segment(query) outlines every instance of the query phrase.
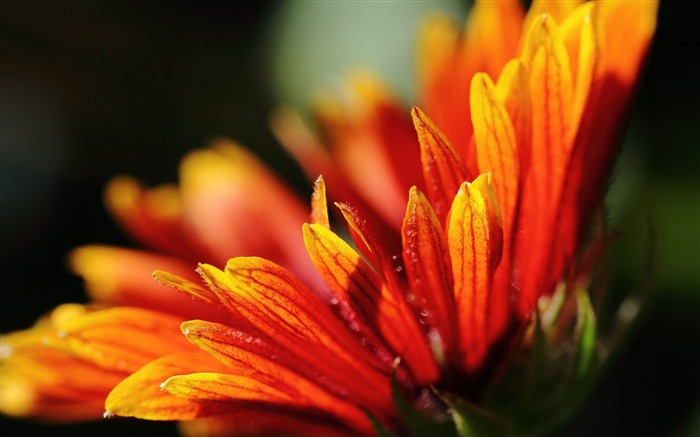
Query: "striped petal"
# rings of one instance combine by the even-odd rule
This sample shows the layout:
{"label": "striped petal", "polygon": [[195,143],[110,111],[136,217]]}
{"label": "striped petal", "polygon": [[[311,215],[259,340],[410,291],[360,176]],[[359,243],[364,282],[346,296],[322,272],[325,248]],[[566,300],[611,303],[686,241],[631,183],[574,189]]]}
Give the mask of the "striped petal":
{"label": "striped petal", "polygon": [[449,248],[455,285],[454,290],[460,336],[460,344],[464,359],[464,365],[469,370],[475,370],[482,364],[490,345],[489,319],[492,309],[491,287],[493,274],[500,259],[502,240],[501,220],[488,175],[481,175],[472,183],[464,183],[454,200],[451,212],[448,230]]}
{"label": "striped petal", "polygon": [[562,275],[566,259],[552,257],[552,246],[555,240],[554,233],[566,171],[570,158],[572,147],[570,132],[571,124],[573,85],[568,55],[558,32],[558,27],[549,15],[541,15],[533,23],[528,34],[521,59],[528,69],[532,107],[533,145],[529,170],[525,176],[521,206],[517,248],[517,257],[522,265],[516,266],[523,274],[519,281],[521,288],[518,312],[522,318],[527,318],[533,309],[538,295],[549,293]]}
{"label": "striped petal", "polygon": [[413,187],[409,194],[409,199],[402,229],[403,245],[403,257],[411,293],[409,301],[417,311],[421,325],[425,326],[427,339],[438,362],[444,363],[447,355],[455,352],[456,324],[454,308],[453,283],[448,247],[441,225],[430,204],[423,194]]}
{"label": "striped petal", "polygon": [[357,332],[367,336],[367,341],[379,350],[384,342],[378,339],[384,338],[394,352],[384,355],[390,364],[399,352],[404,357],[417,381],[433,381],[437,376],[437,367],[429,350],[421,335],[419,328],[404,300],[396,297],[356,252],[336,235],[324,227],[316,225],[305,225],[303,229],[308,252],[322,277],[337,297],[341,310],[345,307],[352,312],[343,314]]}
{"label": "striped petal", "polygon": [[421,150],[421,160],[423,171],[423,175],[428,196],[441,223],[443,223],[453,199],[461,184],[468,179],[471,173],[438,127],[418,108],[414,107],[412,111],[413,122],[417,133]]}

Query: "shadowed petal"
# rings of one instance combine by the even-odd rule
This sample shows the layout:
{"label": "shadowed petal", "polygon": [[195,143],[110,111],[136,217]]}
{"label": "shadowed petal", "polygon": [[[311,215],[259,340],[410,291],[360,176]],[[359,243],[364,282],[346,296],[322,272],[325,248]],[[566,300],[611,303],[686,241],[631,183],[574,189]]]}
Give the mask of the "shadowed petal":
{"label": "shadowed petal", "polygon": [[[310,255],[319,272],[338,299],[341,306],[346,306],[352,313],[343,316],[352,317],[349,321],[361,335],[368,335],[367,343],[381,345],[379,338],[385,338],[394,352],[406,357],[406,361],[416,379],[420,381],[430,381],[437,377],[437,368],[426,344],[422,339],[417,323],[403,299],[396,297],[355,251],[336,235],[324,227],[311,224],[303,227],[305,241]],[[387,358],[392,362],[395,357],[390,354]]]}
{"label": "shadowed petal", "polygon": [[447,355],[455,353],[456,329],[453,290],[453,280],[447,242],[440,224],[428,201],[423,194],[414,187],[410,191],[406,214],[402,228],[403,246],[403,257],[409,284],[412,294],[409,301],[416,310],[425,326],[425,331],[434,356],[439,362],[444,363]]}

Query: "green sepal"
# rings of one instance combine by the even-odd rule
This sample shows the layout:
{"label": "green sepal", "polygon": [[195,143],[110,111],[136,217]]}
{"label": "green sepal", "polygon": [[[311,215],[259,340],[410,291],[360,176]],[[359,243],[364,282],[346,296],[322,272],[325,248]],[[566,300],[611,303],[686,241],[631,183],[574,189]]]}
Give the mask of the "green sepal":
{"label": "green sepal", "polygon": [[596,356],[595,352],[597,335],[596,324],[596,318],[588,294],[585,290],[578,289],[576,293],[577,303],[577,320],[576,324],[577,348],[575,364],[575,375],[578,380],[586,379],[590,372],[595,361]]}
{"label": "green sepal", "polygon": [[511,435],[515,431],[511,424],[507,422],[490,411],[475,405],[458,396],[451,393],[443,392],[436,392],[442,401],[446,404],[453,419],[458,436],[462,437]]}

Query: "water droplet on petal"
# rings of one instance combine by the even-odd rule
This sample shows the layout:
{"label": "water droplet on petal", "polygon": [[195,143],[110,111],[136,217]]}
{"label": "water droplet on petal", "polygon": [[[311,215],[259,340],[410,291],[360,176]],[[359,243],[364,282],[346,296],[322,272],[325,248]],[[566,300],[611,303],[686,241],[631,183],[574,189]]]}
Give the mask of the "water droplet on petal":
{"label": "water droplet on petal", "polygon": [[114,417],[114,414],[109,410],[105,410],[103,414],[103,418],[106,419],[110,419]]}

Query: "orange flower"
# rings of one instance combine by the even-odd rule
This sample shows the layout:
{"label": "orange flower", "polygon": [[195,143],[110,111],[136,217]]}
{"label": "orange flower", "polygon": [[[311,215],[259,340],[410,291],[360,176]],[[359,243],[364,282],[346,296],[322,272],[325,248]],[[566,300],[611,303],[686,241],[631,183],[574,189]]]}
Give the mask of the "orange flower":
{"label": "orange flower", "polygon": [[[269,209],[296,210],[281,194],[263,198],[269,187],[237,198],[228,184],[208,185],[191,198],[192,223],[183,220],[178,207],[173,221],[153,213],[142,190],[131,188],[128,207],[115,209],[136,235],[169,252],[217,258],[221,241],[246,241],[237,246],[287,265],[260,258],[232,258],[222,272],[211,264],[198,265],[206,287],[164,262],[155,277],[201,302],[201,318],[180,324],[187,343],[178,336],[152,347],[171,326],[175,314],[190,316],[192,309],[168,299],[161,304],[136,302],[150,309],[114,308],[90,312],[49,328],[42,338],[57,338],[60,370],[71,374],[60,361],[67,356],[114,376],[130,373],[106,398],[107,414],[157,420],[193,421],[186,430],[213,435],[259,433],[353,435],[387,431],[423,433],[454,432],[450,418],[459,433],[532,432],[560,419],[593,378],[603,356],[596,351],[596,321],[585,289],[604,241],[601,237],[590,247],[581,244],[601,197],[618,130],[655,24],[656,2],[535,2],[526,18],[515,2],[479,2],[463,38],[441,20],[430,23],[423,43],[425,108],[412,110],[413,127],[377,82],[364,76],[355,81],[356,98],[347,107],[330,98],[316,115],[329,148],[325,149],[293,114],[283,113],[274,121],[279,136],[312,174],[325,173],[336,198],[350,201],[338,205],[357,250],[330,230],[323,179],[316,182],[310,223],[303,226],[304,246],[325,286],[297,278],[287,267],[313,278],[287,246],[244,240],[249,235],[230,232],[209,214],[219,198],[240,200],[266,226],[254,225],[273,233],[285,221]],[[120,281],[131,278],[112,267],[107,301],[142,299]],[[168,239],[186,223],[196,224],[194,244]],[[92,257],[78,253],[76,264],[89,280]],[[15,370],[22,353],[11,353],[2,363]],[[220,160],[204,159],[196,165],[215,172]],[[275,241],[288,241],[290,233],[281,228]],[[521,39],[518,30],[523,19],[528,33]],[[83,391],[71,400],[90,399]],[[139,311],[134,319],[121,312]],[[183,177],[183,199],[189,192]]]}

